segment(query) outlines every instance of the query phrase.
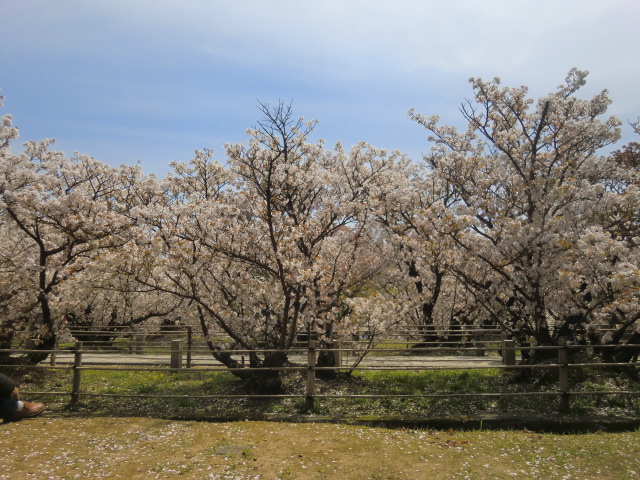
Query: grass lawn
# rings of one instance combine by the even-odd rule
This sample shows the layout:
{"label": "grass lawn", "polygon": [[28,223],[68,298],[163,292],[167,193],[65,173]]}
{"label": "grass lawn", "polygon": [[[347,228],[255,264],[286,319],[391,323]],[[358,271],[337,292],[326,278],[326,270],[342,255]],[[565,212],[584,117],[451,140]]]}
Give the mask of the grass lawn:
{"label": "grass lawn", "polygon": [[[559,397],[546,395],[529,397],[498,396],[486,397],[456,397],[455,394],[509,392],[557,392],[557,382],[552,374],[532,379],[525,383],[514,382],[512,375],[497,369],[422,371],[358,371],[353,377],[317,380],[318,397],[310,411],[306,410],[304,401],[305,383],[302,374],[290,374],[283,379],[283,393],[299,395],[293,398],[260,399],[203,397],[218,395],[243,395],[247,393],[239,380],[228,372],[193,369],[173,373],[166,369],[159,371],[86,370],[82,372],[81,392],[109,396],[81,396],[79,402],[71,407],[67,395],[39,397],[46,402],[50,411],[84,414],[100,414],[173,418],[248,417],[257,413],[275,413],[294,414],[306,412],[322,415],[401,415],[421,417],[486,414],[549,414],[558,412]],[[597,397],[575,396],[571,399],[571,413],[581,415],[640,415],[640,400],[639,396],[610,395]],[[573,375],[573,391],[640,391],[640,383],[635,376],[622,373],[607,377],[586,371]],[[36,370],[20,372],[19,384],[24,392],[71,392],[71,372],[67,370]],[[336,395],[383,395],[446,395],[441,397],[383,398],[330,398]],[[152,398],[123,400],[127,395],[146,395]],[[173,396],[178,398],[164,398],[160,396]]]}
{"label": "grass lawn", "polygon": [[640,432],[557,435],[517,431],[449,431],[395,430],[341,425],[249,422],[215,423],[140,418],[82,417],[63,418],[45,414],[39,418],[0,425],[0,479],[159,479],[262,480],[273,479],[410,480],[426,478],[451,479],[606,479],[619,480],[640,478]]}
{"label": "grass lawn", "polygon": [[[41,397],[47,404],[47,410],[40,418],[0,425],[0,479],[103,479],[156,479],[173,478],[218,480],[315,479],[369,479],[392,480],[428,478],[459,479],[529,478],[590,479],[640,479],[640,431],[573,435],[559,435],[521,431],[442,431],[411,429],[391,429],[335,424],[305,424],[250,421],[220,422],[179,421],[174,418],[208,418],[218,416],[249,416],[256,413],[299,413],[304,410],[304,399],[186,398],[192,396],[244,393],[241,383],[229,373],[192,369],[174,373],[167,371],[84,370],[82,377],[82,392],[109,396],[81,396],[79,403],[71,406],[67,395]],[[455,370],[447,371],[397,372],[390,371],[360,372],[348,379],[317,380],[319,395],[388,393],[400,395],[436,393],[443,394],[557,389],[555,380],[541,376],[522,385],[501,370]],[[494,398],[443,397],[439,398],[318,398],[311,413],[329,415],[371,415],[397,414],[423,416],[464,415],[479,413],[537,414],[557,411],[556,397]],[[35,392],[71,392],[71,371],[42,369],[6,372],[18,379],[26,400],[40,398]],[[607,415],[640,415],[637,397],[612,396],[591,398],[581,397],[572,400],[573,413]],[[572,390],[640,390],[638,379],[627,374],[605,377],[588,371],[573,376]],[[304,377],[292,374],[283,379],[285,393],[304,393]],[[157,397],[141,399],[126,396],[143,394]]]}

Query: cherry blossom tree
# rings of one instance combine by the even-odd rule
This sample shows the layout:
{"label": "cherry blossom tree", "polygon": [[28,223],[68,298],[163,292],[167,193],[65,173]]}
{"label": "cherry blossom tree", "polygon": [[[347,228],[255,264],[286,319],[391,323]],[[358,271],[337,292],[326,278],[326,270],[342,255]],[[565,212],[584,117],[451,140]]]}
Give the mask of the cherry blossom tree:
{"label": "cherry blossom tree", "polygon": [[[593,312],[600,322],[612,330],[606,333],[594,328],[589,331],[591,342],[611,345],[640,344],[640,216],[640,145],[633,142],[611,154],[608,173],[602,180],[605,190],[603,201],[606,206],[601,213],[598,224],[593,226],[582,240],[580,256],[574,266],[587,281],[583,295],[591,296],[590,304],[599,307]],[[603,356],[609,360],[626,361],[638,358],[639,347],[621,347],[616,349],[608,348],[602,349]]]}
{"label": "cherry blossom tree", "polygon": [[[139,166],[110,167],[82,154],[66,157],[51,149],[52,140],[25,142],[24,151],[15,155],[10,148],[19,135],[8,114],[0,123],[0,348],[18,344],[45,351],[53,346],[66,318],[104,325],[136,324],[173,315],[200,327],[214,357],[259,388],[279,383],[278,373],[241,369],[241,356],[247,357],[252,368],[283,367],[300,335],[319,340],[321,365],[331,365],[334,343],[362,327],[378,337],[396,322],[408,320],[418,326],[422,345],[442,341],[435,331],[489,322],[499,325],[521,342],[555,345],[560,337],[595,344],[617,344],[637,337],[640,323],[639,220],[640,187],[637,143],[604,157],[600,152],[620,137],[619,120],[604,117],[610,101],[606,90],[587,100],[577,96],[588,74],[573,68],[559,89],[536,101],[527,97],[527,87],[502,88],[499,80],[470,79],[475,96],[460,108],[468,126],[463,132],[411,111],[410,116],[429,131],[433,150],[417,165],[397,152],[381,151],[363,142],[347,151],[339,144],[331,151],[320,141],[309,141],[317,123],[294,119],[291,105],[259,105],[263,118],[248,133],[248,142],[225,146],[225,164],[215,161],[211,150],[199,150],[189,163],[172,163],[173,172],[161,180],[143,174]],[[603,336],[595,324],[607,324],[613,332]],[[41,361],[47,354],[34,354],[29,360]],[[610,350],[615,358],[624,358],[621,351]]]}
{"label": "cherry blossom tree", "polygon": [[[165,205],[152,207],[144,213],[149,242],[130,243],[128,258],[136,263],[132,270],[146,264],[148,270],[136,274],[142,284],[173,294],[189,303],[215,357],[234,370],[240,366],[240,349],[253,367],[281,367],[287,360],[287,350],[294,346],[300,333],[317,337],[322,347],[330,347],[340,329],[344,314],[344,299],[352,295],[378,271],[375,243],[368,241],[368,184],[390,164],[387,154],[360,143],[347,154],[339,145],[334,152],[325,150],[323,142],[309,143],[308,138],[316,123],[293,119],[291,107],[280,103],[275,107],[260,105],[264,118],[250,131],[248,143],[226,146],[227,166],[214,161],[209,151],[198,152],[189,165],[174,164],[174,173],[168,177],[165,189],[170,199]],[[240,369],[233,372],[259,386],[278,384],[278,372],[244,372]],[[229,341],[219,342],[217,331],[222,331]]]}
{"label": "cherry blossom tree", "polygon": [[583,258],[586,243],[598,226],[598,214],[606,207],[608,200],[601,181],[609,168],[610,158],[599,156],[598,151],[618,140],[620,121],[612,117],[601,119],[611,101],[605,90],[588,100],[580,99],[575,95],[585,83],[586,72],[573,69],[558,90],[536,101],[527,97],[527,87],[502,88],[498,79],[488,82],[477,79],[470,79],[475,96],[462,105],[461,111],[468,124],[466,131],[460,133],[453,127],[439,125],[437,116],[426,117],[411,111],[410,116],[430,132],[429,140],[433,142],[432,153],[424,157],[441,189],[450,189],[456,200],[448,207],[461,229],[449,234],[466,260],[454,271],[471,291],[488,316],[523,342],[532,336],[539,345],[554,345],[560,335],[585,330],[597,306],[590,291],[596,279],[573,267]]}
{"label": "cherry blossom tree", "polygon": [[372,212],[391,251],[388,257],[394,260],[382,280],[381,289],[389,301],[405,305],[403,323],[414,327],[412,336],[420,341],[415,347],[435,346],[443,342],[452,343],[458,337],[460,327],[473,325],[478,318],[478,312],[474,312],[466,291],[452,272],[453,266],[462,260],[453,238],[460,229],[450,209],[455,203],[456,197],[450,189],[444,187],[432,178],[432,172],[423,165],[415,164],[408,159],[404,159],[379,178],[376,194],[371,201]]}
{"label": "cherry blossom tree", "polygon": [[82,270],[66,283],[65,294],[69,293],[68,298],[75,298],[75,303],[68,302],[67,318],[71,326],[83,326],[115,331],[122,326],[135,327],[155,319],[157,324],[174,315],[179,316],[180,302],[170,295],[164,294],[155,290],[142,288],[133,276],[125,274],[113,265],[119,265],[123,245],[138,238],[136,232],[139,222],[138,211],[165,201],[160,182],[153,176],[144,175],[139,165],[129,166],[123,165],[117,171],[116,183],[117,187],[111,200],[111,206],[122,218],[128,227],[117,232],[117,242],[112,242],[110,248],[92,251],[90,267]]}
{"label": "cherry blossom tree", "polygon": [[[121,187],[117,170],[87,156],[79,155],[67,160],[62,153],[51,150],[52,140],[26,142],[24,152],[14,155],[10,148],[11,141],[17,138],[17,129],[12,127],[10,116],[4,116],[0,135],[3,143],[0,147],[0,205],[4,238],[13,237],[15,244],[10,241],[1,242],[3,266],[9,274],[1,295],[5,317],[3,328],[3,344],[19,341],[22,345],[35,350],[49,350],[55,345],[56,333],[61,329],[68,303],[73,301],[69,294],[60,295],[65,283],[89,266],[94,252],[110,248],[119,242],[118,234],[130,227],[130,219],[116,208]],[[46,358],[47,353],[26,355],[28,360],[37,362]]]}

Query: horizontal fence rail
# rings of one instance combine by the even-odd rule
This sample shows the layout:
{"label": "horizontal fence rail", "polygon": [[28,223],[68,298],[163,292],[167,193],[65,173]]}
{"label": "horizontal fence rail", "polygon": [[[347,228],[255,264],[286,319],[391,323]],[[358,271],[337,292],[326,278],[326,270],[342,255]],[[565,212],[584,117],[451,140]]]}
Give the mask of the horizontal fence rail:
{"label": "horizontal fence rail", "polygon": [[[640,395],[640,391],[572,391],[570,387],[571,372],[585,367],[608,369],[612,368],[639,369],[636,363],[571,362],[571,354],[595,346],[573,345],[562,340],[558,346],[518,346],[511,340],[482,339],[477,337],[467,343],[471,346],[444,346],[403,349],[384,345],[373,348],[363,348],[359,340],[343,343],[340,348],[318,349],[315,340],[307,341],[305,346],[285,351],[291,363],[280,367],[251,368],[245,358],[257,351],[239,350],[231,352],[240,359],[238,368],[228,368],[215,360],[207,350],[198,347],[190,328],[175,328],[167,336],[169,343],[150,342],[148,337],[154,337],[142,332],[118,332],[119,339],[126,338],[128,342],[124,348],[113,347],[112,332],[83,330],[84,333],[110,338],[101,345],[99,340],[62,345],[49,351],[35,350],[0,350],[0,354],[9,354],[15,358],[28,353],[48,353],[50,357],[48,364],[28,366],[16,364],[2,365],[4,369],[19,368],[65,370],[71,372],[71,391],[62,392],[40,391],[26,391],[22,393],[43,396],[68,396],[73,405],[82,397],[162,398],[227,399],[241,398],[270,399],[299,398],[311,406],[316,399],[402,398],[472,398],[549,397],[560,398],[559,411],[569,412],[571,397],[611,395],[633,397]],[[480,370],[478,369],[497,369],[506,371],[529,370],[556,370],[557,380],[554,387],[544,391],[392,394],[326,394],[319,391],[315,380],[321,372],[394,371]],[[98,393],[83,391],[82,373],[89,371],[153,371],[179,373],[196,369],[200,372],[260,372],[269,371],[306,373],[303,392],[284,394],[155,395]],[[537,351],[547,351],[550,358],[545,363],[531,364],[518,363],[518,358]],[[331,366],[318,366],[318,355],[320,351],[331,354],[336,362]],[[640,345],[598,346],[598,350],[628,348],[639,349]],[[257,353],[277,352],[277,350],[261,350]]]}

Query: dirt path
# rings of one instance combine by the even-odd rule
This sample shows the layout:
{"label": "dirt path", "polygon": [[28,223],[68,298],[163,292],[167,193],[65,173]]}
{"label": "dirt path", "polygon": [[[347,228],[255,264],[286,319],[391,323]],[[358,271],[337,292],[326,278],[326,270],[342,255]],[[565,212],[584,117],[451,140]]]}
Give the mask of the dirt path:
{"label": "dirt path", "polygon": [[[497,367],[502,365],[502,358],[495,356],[375,356],[370,355],[365,357],[360,365],[364,366],[387,367],[392,368],[405,367],[432,368],[436,367],[457,368],[482,367]],[[164,365],[170,365],[171,359],[169,354],[131,354],[94,351],[88,351],[82,354],[83,364],[87,365],[94,364]],[[222,366],[208,354],[197,354],[192,356],[192,365],[197,366]],[[56,354],[56,364],[72,364],[74,360],[74,353]],[[307,361],[306,355],[289,355],[291,363],[305,365]],[[343,365],[348,366],[353,361],[353,357],[343,356]],[[185,357],[183,364],[187,361]]]}

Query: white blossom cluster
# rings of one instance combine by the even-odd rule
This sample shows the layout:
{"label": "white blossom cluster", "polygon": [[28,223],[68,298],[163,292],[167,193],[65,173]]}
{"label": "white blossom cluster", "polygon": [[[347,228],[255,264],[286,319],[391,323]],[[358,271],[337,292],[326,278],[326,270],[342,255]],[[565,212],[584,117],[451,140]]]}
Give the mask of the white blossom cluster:
{"label": "white blossom cluster", "polygon": [[[313,334],[324,348],[364,330],[370,338],[380,338],[397,324],[413,323],[424,341],[447,337],[453,329],[487,324],[499,326],[520,340],[552,345],[561,335],[587,342],[619,342],[640,326],[640,271],[639,267],[640,155],[632,148],[602,157],[600,150],[619,139],[619,119],[601,118],[610,103],[606,90],[587,100],[576,97],[587,73],[574,69],[556,91],[536,101],[527,97],[527,87],[502,88],[499,80],[470,79],[475,96],[460,109],[469,125],[463,132],[412,111],[409,116],[428,130],[432,149],[420,162],[361,143],[346,151],[339,143],[330,151],[321,140],[313,144],[308,139],[316,124],[293,119],[290,105],[260,106],[264,117],[248,134],[248,142],[225,146],[225,162],[215,160],[212,150],[197,151],[189,163],[172,163],[173,172],[162,179],[146,175],[137,167],[110,167],[79,153],[70,158],[51,149],[53,141],[27,142],[20,154],[10,149],[18,134],[9,114],[0,121],[0,316],[0,345],[50,346],[72,323],[98,326],[147,325],[167,321],[197,326],[209,341],[213,353],[229,366],[236,366],[239,351],[247,352],[253,366],[279,366],[287,356],[274,351],[291,349],[301,334]],[[597,335],[597,324],[618,329],[607,337]]]}

